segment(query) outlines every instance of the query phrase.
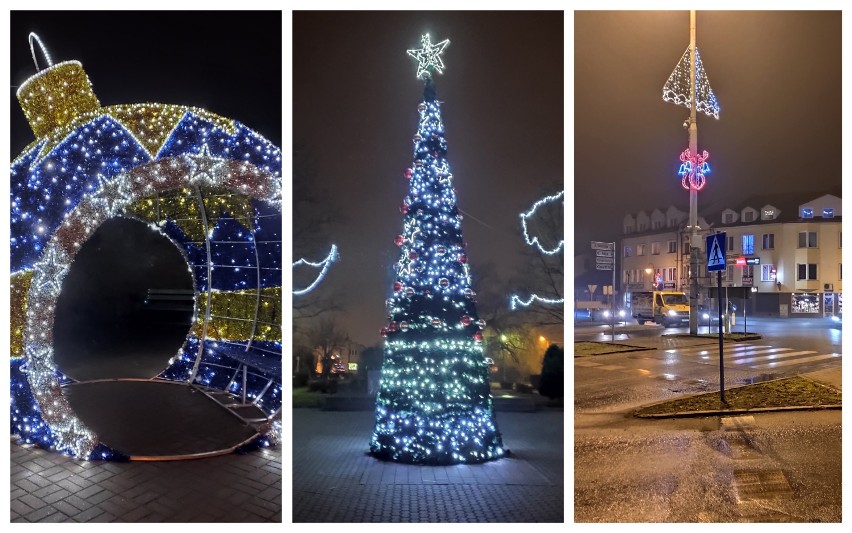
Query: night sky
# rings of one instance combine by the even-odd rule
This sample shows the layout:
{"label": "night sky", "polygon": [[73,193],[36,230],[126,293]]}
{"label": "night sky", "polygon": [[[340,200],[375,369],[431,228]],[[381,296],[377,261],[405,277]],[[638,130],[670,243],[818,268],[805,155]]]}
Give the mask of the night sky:
{"label": "night sky", "polygon": [[[277,146],[281,146],[282,132],[282,12],[135,12],[131,11],[109,12],[12,12],[10,21],[11,87],[10,91],[11,155],[15,157],[35,138],[15,97],[17,86],[35,73],[27,37],[32,30],[38,34],[55,63],[67,60],[81,61],[102,106],[149,102],[201,107],[222,116],[237,120],[258,132]],[[40,68],[45,66],[40,51],[37,55]]]}
{"label": "night sky", "polygon": [[[323,289],[334,293],[346,310],[338,315],[341,326],[355,340],[369,346],[381,340],[378,331],[386,323],[384,302],[391,292],[391,268],[400,254],[393,241],[403,228],[399,207],[408,189],[402,171],[413,163],[412,135],[416,134],[418,122],[417,106],[423,98],[423,82],[415,78],[416,62],[405,50],[419,48],[422,33],[430,33],[433,43],[449,38],[451,43],[442,56],[447,69],[435,77],[448,143],[448,159],[453,173],[474,284],[481,269],[508,294],[525,246],[518,216],[541,197],[564,189],[563,62],[563,12],[295,12],[293,16],[293,141],[309,158],[319,186],[327,188],[327,206],[339,220],[326,237],[339,246],[341,258],[326,279]],[[294,250],[294,259],[306,252]]]}
{"label": "night sky", "polygon": [[[698,207],[729,199],[734,204],[750,195],[804,191],[815,196],[841,188],[841,12],[751,12],[697,11],[697,44],[706,73],[721,108],[719,120],[698,114],[698,149],[709,151],[712,172],[698,198]],[[680,186],[678,154],[688,146],[688,132],[681,126],[690,109],[662,101],[662,88],[689,43],[689,12],[574,12],[574,188],[575,252],[586,252],[590,240],[609,241],[619,238],[624,214],[674,205],[688,212],[688,192]]]}

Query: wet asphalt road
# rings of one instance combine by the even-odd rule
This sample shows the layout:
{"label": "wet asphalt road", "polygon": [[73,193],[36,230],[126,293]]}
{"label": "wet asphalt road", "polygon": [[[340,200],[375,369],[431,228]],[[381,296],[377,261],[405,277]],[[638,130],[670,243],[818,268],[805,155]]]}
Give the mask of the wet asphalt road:
{"label": "wet asphalt road", "polygon": [[[719,417],[692,419],[648,421],[617,415],[575,415],[574,478],[574,521],[579,522],[838,522],[841,518],[841,411],[759,414],[754,416],[754,426],[741,431],[729,432],[721,428]],[[755,485],[737,482],[755,474],[762,479],[758,491],[747,491]]]}
{"label": "wet asphalt road", "polygon": [[[701,349],[688,346],[575,358],[575,438],[574,442],[575,522],[838,522],[841,518],[841,410],[761,414],[737,418],[735,431],[720,417],[662,420],[643,420],[632,417],[632,412],[641,405],[693,393],[718,391],[718,344],[711,342],[709,360],[702,359]],[[840,353],[839,331],[820,322],[809,323],[764,319],[760,344]],[[735,363],[734,357],[726,360],[725,381],[728,388],[748,382],[823,369],[840,369],[841,357],[791,365],[766,371]],[[633,342],[651,345],[664,328],[650,327],[628,332]],[[586,341],[582,327],[574,338]],[[725,345],[733,353],[734,345]]]}

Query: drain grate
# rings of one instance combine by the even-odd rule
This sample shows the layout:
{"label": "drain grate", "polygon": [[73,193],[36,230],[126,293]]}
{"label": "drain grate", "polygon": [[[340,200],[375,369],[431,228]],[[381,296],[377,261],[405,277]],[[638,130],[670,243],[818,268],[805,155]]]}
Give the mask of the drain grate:
{"label": "drain grate", "polygon": [[785,475],[780,469],[762,470],[748,469],[734,470],[734,487],[739,501],[780,498],[792,498],[793,492]]}

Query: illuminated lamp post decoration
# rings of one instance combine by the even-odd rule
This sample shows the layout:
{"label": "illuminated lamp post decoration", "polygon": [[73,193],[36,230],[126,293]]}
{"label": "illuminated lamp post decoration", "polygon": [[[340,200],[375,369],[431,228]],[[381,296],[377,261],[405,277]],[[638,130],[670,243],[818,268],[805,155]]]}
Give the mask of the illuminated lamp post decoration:
{"label": "illuminated lamp post decoration", "polygon": [[701,154],[694,154],[687,148],[680,156],[681,164],[678,173],[682,178],[682,185],[685,189],[689,190],[693,189],[697,191],[702,189],[706,183],[705,175],[710,173],[710,169],[709,164],[705,161],[709,158],[709,154],[706,150]]}
{"label": "illuminated lamp post decoration", "polygon": [[418,105],[419,127],[414,137],[414,162],[404,173],[410,188],[401,209],[404,216],[403,231],[394,241],[400,249],[392,295],[388,300],[388,325],[381,329],[385,339],[381,383],[376,402],[376,421],[370,445],[371,454],[381,459],[418,464],[481,463],[503,456],[502,440],[495,421],[481,331],[486,324],[478,318],[461,228],[461,220],[448,161],[444,126],[431,72],[444,69],[440,56],[449,40],[433,45],[428,35],[423,35],[421,49],[408,51],[418,62],[417,77],[425,79],[424,100]]}
{"label": "illuminated lamp post decoration", "polygon": [[680,155],[682,163],[679,173],[683,178],[682,183],[689,191],[690,209],[687,229],[690,234],[690,246],[689,293],[690,311],[689,326],[690,334],[694,335],[698,334],[698,295],[699,291],[698,276],[702,243],[697,212],[697,193],[705,184],[704,174],[709,173],[709,166],[705,161],[708,153],[704,151],[702,156],[698,157],[697,111],[718,119],[720,107],[711,87],[696,45],[696,12],[690,10],[690,43],[663,87],[662,97],[664,101],[690,108],[689,118],[683,123],[689,134],[689,145],[687,150]]}
{"label": "illuminated lamp post decoration", "polygon": [[[195,316],[185,341],[157,379],[184,382],[244,395],[269,417],[259,429],[261,446],[274,436],[281,407],[281,150],[244,125],[198,108],[152,103],[102,107],[81,64],[75,60],[53,64],[39,39],[31,33],[30,46],[35,61],[34,40],[43,49],[48,65],[21,84],[16,95],[37,138],[11,163],[11,432],[23,442],[53,449],[83,459],[123,458],[122,452],[108,448],[76,415],[62,392],[62,385],[71,382],[54,363],[53,324],[62,282],[80,248],[106,220],[119,216],[139,219],[169,239],[183,254],[195,288]],[[231,378],[245,361],[254,361],[252,375],[241,383]]]}

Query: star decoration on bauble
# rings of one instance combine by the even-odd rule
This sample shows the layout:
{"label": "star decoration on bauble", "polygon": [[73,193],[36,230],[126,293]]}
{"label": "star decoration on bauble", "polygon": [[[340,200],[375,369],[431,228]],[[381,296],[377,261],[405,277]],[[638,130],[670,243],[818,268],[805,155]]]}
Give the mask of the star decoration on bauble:
{"label": "star decoration on bauble", "polygon": [[421,39],[422,45],[422,49],[417,49],[407,50],[407,54],[418,60],[417,77],[422,77],[425,72],[426,77],[430,76],[432,68],[439,73],[443,73],[444,65],[440,56],[449,43],[449,38],[436,44],[432,44],[429,34],[424,34]]}
{"label": "star decoration on bauble", "polygon": [[45,252],[43,260],[35,265],[35,280],[41,293],[47,296],[58,296],[61,288],[62,280],[69,267],[67,257],[65,253],[56,247],[50,247]]}
{"label": "star decoration on bauble", "polygon": [[187,156],[190,167],[190,172],[189,181],[194,185],[216,186],[222,181],[218,171],[226,161],[225,159],[216,157],[211,155],[207,144],[205,143],[198,154],[190,154]]}
{"label": "star decoration on bauble", "polygon": [[131,201],[131,195],[127,181],[121,177],[109,180],[99,175],[100,186],[93,198],[94,202],[104,208],[108,218],[112,218],[126,207]]}

